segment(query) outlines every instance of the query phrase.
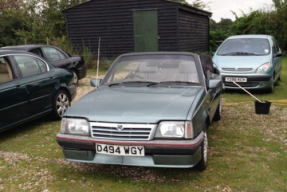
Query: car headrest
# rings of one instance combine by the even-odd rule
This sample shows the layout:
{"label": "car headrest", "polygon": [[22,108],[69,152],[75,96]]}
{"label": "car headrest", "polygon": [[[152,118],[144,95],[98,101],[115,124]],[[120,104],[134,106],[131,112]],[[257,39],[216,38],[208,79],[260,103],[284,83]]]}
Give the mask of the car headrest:
{"label": "car headrest", "polygon": [[2,63],[0,63],[0,73],[6,73],[4,74],[9,73],[7,68],[6,64]]}
{"label": "car headrest", "polygon": [[151,65],[147,62],[142,62],[139,66],[139,73],[157,73],[158,71],[156,66],[153,66]]}
{"label": "car headrest", "polygon": [[24,65],[26,69],[30,68],[30,69],[35,67],[35,65],[29,62],[24,62]]}
{"label": "car headrest", "polygon": [[181,62],[179,65],[179,72],[182,73],[195,73],[197,72],[195,67],[195,63],[191,62]]}

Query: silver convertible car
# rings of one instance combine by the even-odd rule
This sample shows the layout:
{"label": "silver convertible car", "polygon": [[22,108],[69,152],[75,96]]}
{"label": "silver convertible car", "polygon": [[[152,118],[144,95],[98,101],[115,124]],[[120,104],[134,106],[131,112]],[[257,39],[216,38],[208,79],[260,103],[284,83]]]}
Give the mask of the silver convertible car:
{"label": "silver convertible car", "polygon": [[207,167],[208,139],[207,133],[208,127],[213,120],[220,120],[222,84],[221,75],[214,70],[212,62],[209,56],[190,53],[171,53],[159,52],[157,53],[135,53],[122,55],[117,58],[102,81],[98,80],[92,80],[91,85],[98,88],[91,92],[78,101],[65,113],[60,130],[56,137],[58,143],[62,148],[65,158],[70,161],[89,163],[155,167],[188,168],[196,166],[199,170],[203,170]]}

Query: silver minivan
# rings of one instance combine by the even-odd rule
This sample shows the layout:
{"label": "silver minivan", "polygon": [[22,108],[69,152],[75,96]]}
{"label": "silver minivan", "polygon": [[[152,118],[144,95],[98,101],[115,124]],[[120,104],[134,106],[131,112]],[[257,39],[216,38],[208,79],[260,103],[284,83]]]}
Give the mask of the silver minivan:
{"label": "silver minivan", "polygon": [[236,82],[246,89],[255,89],[266,90],[273,93],[275,81],[280,80],[281,74],[282,64],[281,60],[282,56],[282,52],[273,36],[267,35],[238,35],[236,36],[232,36],[226,39],[219,48],[218,48],[213,57],[213,61],[214,65],[221,73],[226,90],[227,89],[240,89],[232,82],[234,81]]}

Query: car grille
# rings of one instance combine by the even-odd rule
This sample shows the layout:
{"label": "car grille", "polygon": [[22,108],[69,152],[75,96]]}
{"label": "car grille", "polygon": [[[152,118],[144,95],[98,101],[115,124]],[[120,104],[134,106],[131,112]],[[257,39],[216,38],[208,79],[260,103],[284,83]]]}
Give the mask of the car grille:
{"label": "car grille", "polygon": [[[238,84],[242,87],[254,87],[258,86],[259,83],[257,82],[253,82],[239,83],[238,81],[237,85]],[[225,82],[225,84],[224,82],[225,86],[230,87],[238,87],[236,85],[231,82]]]}
{"label": "car grille", "polygon": [[251,71],[254,69],[252,68],[222,68],[222,70],[227,71]]}
{"label": "car grille", "polygon": [[91,122],[92,135],[90,135],[94,138],[112,139],[115,140],[151,140],[151,138],[154,134],[156,128],[156,124],[127,124],[107,123],[99,123]]}

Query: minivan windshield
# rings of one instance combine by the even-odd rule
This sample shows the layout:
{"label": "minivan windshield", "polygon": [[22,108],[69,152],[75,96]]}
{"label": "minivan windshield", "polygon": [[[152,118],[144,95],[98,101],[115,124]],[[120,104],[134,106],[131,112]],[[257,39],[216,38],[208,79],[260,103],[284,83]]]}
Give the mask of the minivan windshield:
{"label": "minivan windshield", "polygon": [[217,55],[226,56],[241,56],[268,55],[270,52],[270,45],[267,39],[259,38],[240,38],[236,39],[229,39],[223,43],[218,52]]}
{"label": "minivan windshield", "polygon": [[127,83],[132,84],[142,85],[152,83],[166,84],[167,82],[173,84],[182,84],[184,83],[188,85],[195,84],[199,84],[199,79],[197,70],[195,62],[193,56],[172,54],[164,54],[160,55],[135,55],[125,56],[116,61],[110,69],[107,74],[102,83],[111,86],[118,84],[122,84],[127,85]]}

